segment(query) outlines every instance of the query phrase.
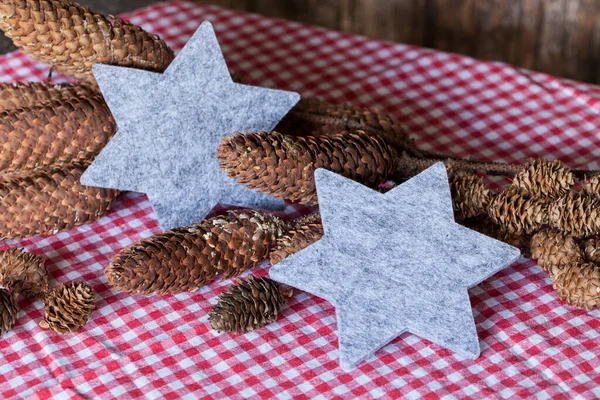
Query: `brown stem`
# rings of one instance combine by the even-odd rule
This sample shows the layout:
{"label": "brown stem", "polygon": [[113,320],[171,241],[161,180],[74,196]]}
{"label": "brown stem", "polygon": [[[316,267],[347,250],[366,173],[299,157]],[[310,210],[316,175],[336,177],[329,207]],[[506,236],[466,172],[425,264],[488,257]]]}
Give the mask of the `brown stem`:
{"label": "brown stem", "polygon": [[[423,158],[419,157],[415,157],[406,153],[402,154],[398,160],[396,169],[399,174],[404,175],[408,174],[412,175],[417,171],[423,170],[438,162],[443,162],[447,167],[459,170],[476,171],[483,171],[488,175],[511,176],[515,175],[520,169],[522,165],[497,162],[491,162],[469,159],[461,159],[432,153],[422,152]],[[581,178],[590,177],[599,174],[600,170],[572,170],[576,177]]]}

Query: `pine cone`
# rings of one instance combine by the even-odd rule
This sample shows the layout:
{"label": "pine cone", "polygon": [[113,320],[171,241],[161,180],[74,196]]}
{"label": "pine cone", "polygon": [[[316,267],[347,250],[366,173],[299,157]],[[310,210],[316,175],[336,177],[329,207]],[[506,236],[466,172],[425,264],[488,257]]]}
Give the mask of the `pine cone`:
{"label": "pine cone", "polygon": [[290,229],[281,236],[277,241],[275,246],[270,253],[270,259],[271,265],[275,265],[291,255],[307,247],[317,241],[320,240],[324,233],[323,226],[320,220],[320,214],[316,213],[296,220]]}
{"label": "pine cone", "polygon": [[52,234],[94,221],[103,216],[113,203],[118,195],[118,191],[109,189],[83,186],[79,183],[79,179],[86,167],[85,165],[72,165],[68,169],[54,168],[46,170],[37,171],[31,175],[21,176],[4,180],[0,185],[0,237],[4,239],[28,237],[37,234]]}
{"label": "pine cone", "polygon": [[596,175],[594,176],[586,179],[581,189],[582,189],[583,192],[591,195],[600,196],[600,175]]}
{"label": "pine cone", "polygon": [[450,179],[450,184],[454,209],[459,219],[464,219],[474,217],[485,213],[492,197],[491,191],[481,178],[475,175],[453,174]]}
{"label": "pine cone", "polygon": [[570,305],[588,310],[600,304],[600,270],[596,265],[589,263],[581,263],[567,266],[560,270],[553,278],[553,286],[556,290],[560,298],[564,300]]}
{"label": "pine cone", "polygon": [[228,175],[249,188],[281,198],[306,204],[317,201],[314,180],[314,171],[318,168],[325,168],[361,183],[374,187],[393,174],[396,152],[391,146],[363,132],[340,134],[329,137],[296,137],[284,135],[276,132],[270,133],[262,132],[248,134],[237,133],[224,139],[218,149],[217,156],[223,170],[227,171]]}
{"label": "pine cone", "polygon": [[19,309],[16,303],[15,296],[4,289],[0,288],[0,337],[1,337],[12,328],[17,319]]}
{"label": "pine cone", "polygon": [[291,297],[293,291],[283,293],[278,283],[268,278],[257,278],[250,274],[249,281],[239,280],[237,285],[230,285],[227,292],[221,294],[216,305],[212,309],[209,314],[209,320],[212,328],[220,332],[222,331],[236,333],[251,331],[276,321],[279,313],[287,303],[286,297]]}
{"label": "pine cone", "polygon": [[556,275],[562,269],[570,265],[579,264],[583,259],[581,250],[573,237],[559,232],[543,230],[534,235],[531,241],[532,258],[537,259],[538,265],[552,276]]}
{"label": "pine cone", "polygon": [[118,18],[108,18],[68,0],[6,0],[0,3],[0,29],[29,55],[40,61],[54,66],[57,70],[80,79],[95,82],[90,68],[95,63],[108,64],[163,72],[175,56],[166,44],[155,35],[146,32],[141,28]]}
{"label": "pine cone", "polygon": [[590,236],[600,234],[600,198],[594,195],[590,195],[582,192],[571,192],[566,195],[561,197],[550,205],[549,210],[549,221],[550,225],[568,234],[578,237]]}
{"label": "pine cone", "polygon": [[40,82],[31,82],[29,83],[0,83],[0,112],[7,111],[13,111],[17,109],[37,107],[43,104],[59,100],[66,100],[75,97],[89,98],[97,95],[97,92],[89,86],[84,85],[62,84],[52,85]]}
{"label": "pine cone", "polygon": [[43,258],[34,254],[21,249],[11,249],[9,250],[0,251],[0,281],[3,286],[8,287],[14,292],[22,295],[26,297],[35,297],[42,298],[47,294],[48,288],[48,272],[44,264]]}
{"label": "pine cone", "polygon": [[45,300],[45,313],[44,318],[39,325],[44,329],[51,329],[62,334],[75,332],[85,325],[95,306],[95,293],[93,289],[89,284],[82,282],[71,282],[65,285],[61,285],[52,291]]}
{"label": "pine cone", "polygon": [[517,233],[524,232],[530,234],[537,230],[548,221],[548,205],[545,200],[538,198],[529,198],[516,187],[510,187],[491,200],[488,209],[488,214],[491,219],[509,233]]}
{"label": "pine cone", "polygon": [[374,110],[345,103],[340,104],[330,103],[314,98],[302,98],[283,119],[275,130],[286,135],[299,136],[333,136],[345,131],[352,132],[363,131],[372,136],[379,137],[399,150],[413,147],[405,130],[393,117],[378,110]]}
{"label": "pine cone", "polygon": [[512,185],[520,189],[522,193],[530,197],[546,197],[552,200],[564,195],[571,190],[575,183],[575,177],[573,173],[558,160],[551,161],[544,159],[532,159],[527,162],[513,180]]}
{"label": "pine cone", "polygon": [[281,219],[254,211],[231,211],[225,216],[213,217],[193,226],[177,228],[149,238],[141,240],[114,256],[105,272],[109,284],[117,291],[148,295],[156,293],[162,294],[192,291],[217,279],[225,279],[237,276],[243,272],[257,266],[266,260],[271,249],[282,234],[286,225]]}
{"label": "pine cone", "polygon": [[0,114],[1,123],[0,128],[0,171],[4,173],[19,171],[20,172],[75,162],[91,162],[109,141],[116,131],[116,124],[103,99],[99,95],[90,97],[74,97],[56,100],[37,107],[18,109]]}
{"label": "pine cone", "polygon": [[600,265],[600,239],[595,238],[589,239],[584,242],[583,247],[583,251],[584,257],[587,262],[598,264]]}

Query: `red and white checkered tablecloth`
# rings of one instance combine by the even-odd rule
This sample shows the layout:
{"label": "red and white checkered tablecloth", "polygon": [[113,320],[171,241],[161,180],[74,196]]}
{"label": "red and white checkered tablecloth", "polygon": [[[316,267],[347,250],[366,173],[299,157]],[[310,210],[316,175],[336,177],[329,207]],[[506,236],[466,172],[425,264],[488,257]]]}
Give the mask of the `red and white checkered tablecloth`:
{"label": "red and white checkered tablecloth", "polygon": [[[15,327],[0,340],[0,386],[2,397],[81,398],[145,397],[150,398],[353,398],[490,397],[589,398],[600,396],[600,312],[575,310],[558,299],[547,276],[534,262],[523,260],[469,291],[483,353],[477,361],[467,360],[411,334],[403,334],[350,374],[339,369],[334,307],[326,301],[298,292],[277,323],[245,335],[218,334],[209,327],[207,313],[228,282],[216,283],[195,292],[163,297],[142,297],[113,293],[103,276],[103,269],[118,250],[159,230],[146,197],[136,194],[124,194],[110,213],[98,222],[56,235],[4,243],[9,246],[22,246],[47,258],[51,277],[61,282],[84,278],[97,290],[97,306],[88,325],[78,334],[62,336],[37,327],[43,312],[41,302],[24,302]],[[600,88],[521,70],[499,63],[487,63],[451,54],[385,42],[204,5],[176,1],[154,5],[125,17],[162,37],[176,49],[180,49],[203,20],[212,20],[230,67],[245,76],[250,83],[297,91],[303,95],[382,108],[399,118],[423,149],[507,161],[522,161],[531,156],[554,156],[574,167],[599,167],[600,145]],[[49,69],[16,52],[0,58],[0,81],[45,80]],[[289,208],[287,216],[303,211]]]}

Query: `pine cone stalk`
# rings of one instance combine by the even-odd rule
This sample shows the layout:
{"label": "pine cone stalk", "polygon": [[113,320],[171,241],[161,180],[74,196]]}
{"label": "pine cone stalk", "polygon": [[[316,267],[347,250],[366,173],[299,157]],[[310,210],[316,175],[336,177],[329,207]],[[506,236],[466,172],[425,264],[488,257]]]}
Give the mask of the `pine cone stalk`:
{"label": "pine cone stalk", "polygon": [[600,268],[594,264],[588,263],[579,263],[566,266],[553,276],[553,286],[561,299],[565,300],[567,304],[588,310],[600,306]]}
{"label": "pine cone stalk", "polygon": [[523,232],[530,234],[539,229],[548,222],[548,204],[544,199],[538,198],[530,198],[518,188],[514,187],[510,187],[492,199],[488,207],[488,214],[492,221],[496,223],[509,233],[519,233]]}
{"label": "pine cone stalk", "polygon": [[16,294],[22,295],[26,297],[33,297],[44,298],[48,291],[48,271],[44,264],[43,258],[34,254],[21,249],[11,249],[0,251],[0,281],[3,286],[8,287]]}
{"label": "pine cone stalk", "polygon": [[287,303],[287,298],[292,296],[293,291],[283,292],[278,283],[266,277],[260,278],[250,275],[248,281],[240,279],[237,285],[228,286],[228,291],[220,295],[217,303],[209,313],[209,320],[212,328],[220,332],[243,333],[262,327],[277,320],[278,315]]}
{"label": "pine cone stalk", "polygon": [[55,288],[45,299],[45,312],[44,319],[40,322],[40,326],[44,329],[50,329],[62,334],[75,332],[85,325],[95,306],[95,292],[91,286],[83,282],[72,282]]}
{"label": "pine cone stalk", "polygon": [[163,72],[174,58],[172,50],[158,37],[145,31],[141,28],[118,18],[108,18],[68,0],[5,0],[0,3],[0,28],[18,46],[35,59],[51,65],[60,71],[79,79],[95,82],[91,71],[92,65],[97,63],[115,65]]}
{"label": "pine cone stalk", "polygon": [[585,237],[600,234],[600,197],[582,192],[571,192],[558,199],[550,205],[549,212],[549,221],[550,225],[559,230],[571,235],[578,237]]}
{"label": "pine cone stalk", "polygon": [[323,226],[320,219],[320,214],[316,213],[305,217],[300,218],[292,222],[290,229],[283,234],[277,241],[275,246],[271,251],[269,256],[271,264],[274,265],[280,262],[289,256],[305,248],[321,239],[324,233]]}
{"label": "pine cone stalk", "polygon": [[532,258],[537,259],[539,266],[553,276],[560,272],[560,270],[568,266],[578,264],[583,261],[583,254],[576,240],[571,236],[558,232],[543,230],[537,233],[532,237],[531,246]]}
{"label": "pine cone stalk", "polygon": [[575,175],[558,160],[550,161],[543,159],[532,159],[527,162],[513,180],[512,185],[520,189],[521,192],[531,197],[544,197],[554,199],[564,195],[571,190],[575,183]]}
{"label": "pine cone stalk", "polygon": [[286,223],[277,217],[263,214],[257,211],[230,211],[227,215],[210,218],[192,226],[177,228],[140,241],[115,255],[106,269],[105,274],[110,285],[117,291],[147,295],[156,294],[178,293],[184,291],[193,291],[217,279],[229,279],[257,266],[267,259],[270,251],[286,228]]}
{"label": "pine cone stalk", "polygon": [[38,106],[17,109],[1,113],[0,136],[0,173],[23,172],[72,163],[91,162],[108,142],[117,130],[115,121],[101,96],[95,95],[90,97],[73,97],[51,101]]}
{"label": "pine cone stalk", "polygon": [[87,166],[76,164],[65,169],[59,167],[38,171],[29,175],[6,179],[0,183],[0,237],[4,239],[27,237],[38,234],[51,234],[97,220],[112,206],[118,194],[115,190],[84,186],[79,183],[79,179]]}
{"label": "pine cone stalk", "polygon": [[0,287],[0,337],[1,337],[12,328],[17,319],[19,309],[16,303],[15,296],[4,289]]}
{"label": "pine cone stalk", "polygon": [[475,175],[459,174],[452,174],[450,178],[450,184],[454,210],[459,219],[465,219],[474,217],[480,215],[485,214],[488,206],[492,198],[492,193],[488,187],[481,178]]}
{"label": "pine cone stalk", "polygon": [[239,183],[249,188],[280,198],[305,204],[317,202],[314,180],[314,171],[318,168],[325,168],[371,187],[377,187],[381,181],[389,178],[394,172],[395,149],[381,140],[359,131],[355,133],[345,133],[329,136],[312,137],[312,136],[297,137],[281,134],[276,132],[238,133],[224,139],[218,149],[217,156],[222,168],[231,177],[236,178]]}
{"label": "pine cone stalk", "polygon": [[19,82],[15,83],[0,83],[0,112],[9,111],[13,111],[17,109],[37,107],[46,103],[69,99],[74,97],[87,98],[99,95],[96,90],[86,85],[64,84],[59,84],[53,85],[41,82],[36,82],[22,83]]}

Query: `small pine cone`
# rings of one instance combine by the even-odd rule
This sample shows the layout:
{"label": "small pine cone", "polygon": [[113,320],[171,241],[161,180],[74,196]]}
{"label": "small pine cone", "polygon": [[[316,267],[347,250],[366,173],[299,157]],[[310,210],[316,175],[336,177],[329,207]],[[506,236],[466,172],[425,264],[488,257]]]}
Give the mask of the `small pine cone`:
{"label": "small pine cone", "polygon": [[109,141],[116,131],[116,124],[104,100],[99,95],[91,97],[74,97],[56,100],[36,107],[17,109],[13,111],[0,113],[2,124],[0,124],[0,171],[4,173],[19,171],[18,173],[76,162],[91,162]]}
{"label": "small pine cone", "polygon": [[0,281],[3,286],[8,287],[15,293],[28,297],[34,297],[43,298],[47,294],[48,288],[48,272],[44,264],[43,258],[34,254],[21,249],[12,249],[8,250],[0,251]]}
{"label": "small pine cone", "polygon": [[237,133],[224,139],[218,149],[217,156],[222,168],[229,176],[237,179],[239,183],[253,189],[276,197],[306,204],[317,201],[314,179],[314,171],[318,168],[324,168],[374,188],[394,173],[395,149],[380,140],[368,135],[363,132],[334,135],[330,137],[293,137],[274,132],[270,133],[262,132],[248,134]]}
{"label": "small pine cone", "polygon": [[12,328],[17,319],[19,309],[17,305],[15,296],[4,289],[0,288],[0,337],[1,337]]}
{"label": "small pine cone", "polygon": [[243,333],[259,328],[276,321],[279,313],[287,303],[287,297],[291,297],[292,291],[284,293],[277,282],[265,277],[259,279],[250,274],[248,282],[240,279],[237,285],[230,285],[227,292],[221,294],[216,305],[212,309],[209,314],[209,320],[212,328],[220,332]]}
{"label": "small pine cone", "polygon": [[95,306],[95,293],[93,289],[89,284],[82,282],[71,282],[65,285],[61,285],[53,290],[45,299],[45,312],[44,319],[40,322],[40,326],[44,329],[51,329],[61,334],[68,333],[73,333],[77,331],[86,324],[89,317]]}
{"label": "small pine cone", "polygon": [[532,258],[537,259],[538,265],[552,276],[556,275],[564,267],[571,265],[579,264],[582,260],[582,252],[577,243],[573,237],[559,232],[541,230],[532,237],[531,246]]}
{"label": "small pine cone", "polygon": [[363,131],[372,136],[379,137],[399,150],[412,146],[405,129],[391,116],[380,111],[356,106],[346,103],[336,104],[313,98],[302,98],[283,119],[275,130],[287,135],[300,136],[333,136],[345,131],[352,132]]}
{"label": "small pine cone", "polygon": [[553,200],[564,195],[571,190],[575,183],[575,177],[573,173],[558,160],[551,161],[544,159],[532,159],[527,162],[513,180],[512,186],[519,188],[521,192],[530,197],[545,197]]}
{"label": "small pine cone", "polygon": [[66,100],[75,97],[81,97],[88,98],[97,95],[97,92],[89,86],[84,85],[64,84],[59,84],[53,85],[41,82],[34,82],[20,83],[0,83],[0,112],[5,111],[11,111],[22,108],[30,108],[39,106],[46,103],[61,100]]}
{"label": "small pine cone", "polygon": [[548,205],[545,200],[538,198],[529,198],[525,195],[516,187],[510,187],[491,200],[488,209],[488,214],[492,221],[500,225],[502,229],[510,233],[518,233],[523,232],[530,234],[537,230],[543,225],[547,223],[548,215]]}
{"label": "small pine cone", "polygon": [[600,265],[600,239],[594,238],[586,240],[583,244],[583,253],[586,261],[592,263]]}
{"label": "small pine cone", "polygon": [[271,265],[275,265],[291,255],[305,248],[321,239],[324,233],[323,226],[320,220],[320,214],[316,213],[299,219],[295,221],[290,229],[278,239],[275,246],[270,253],[270,257]]}
{"label": "small pine cone", "polygon": [[79,179],[86,167],[85,165],[73,165],[66,169],[56,168],[37,171],[33,174],[6,179],[0,183],[0,238],[5,239],[27,237],[38,234],[52,234],[94,221],[104,215],[114,202],[119,192],[115,190],[84,186],[79,183]]}
{"label": "small pine cone", "polygon": [[174,57],[172,50],[155,35],[148,33],[139,27],[117,18],[108,18],[68,0],[5,0],[0,3],[0,29],[30,56],[76,78],[94,82],[91,70],[92,65],[97,63],[115,65],[157,71],[164,71]]}
{"label": "small pine cone", "polygon": [[596,175],[594,176],[586,179],[581,189],[583,192],[591,195],[600,196],[600,175]]}
{"label": "small pine cone", "polygon": [[549,210],[549,222],[551,226],[565,233],[578,237],[585,237],[600,234],[600,198],[592,195],[581,192],[571,192],[551,203]]}
{"label": "small pine cone", "polygon": [[492,197],[491,191],[481,178],[475,175],[453,174],[450,179],[450,184],[454,209],[459,219],[464,219],[474,217],[480,215],[485,214]]}
{"label": "small pine cone", "polygon": [[553,281],[553,286],[557,292],[560,298],[566,301],[570,305],[588,310],[600,305],[600,268],[594,264],[588,263],[571,264],[565,267],[552,277]]}
{"label": "small pine cone", "polygon": [[219,278],[224,279],[234,277],[264,262],[276,241],[284,232],[286,225],[281,219],[254,211],[231,211],[225,216],[214,217],[189,227],[178,228],[141,240],[114,256],[105,272],[109,284],[117,291],[146,295],[176,293],[184,291],[193,291]]}

